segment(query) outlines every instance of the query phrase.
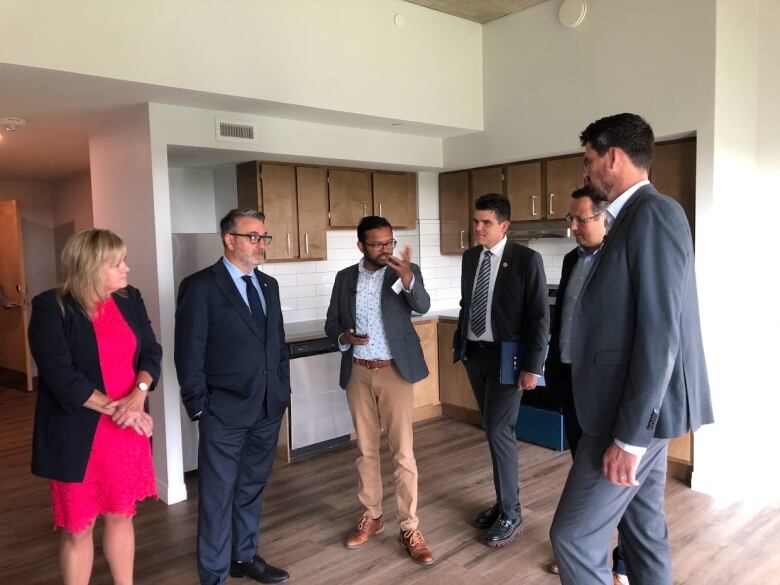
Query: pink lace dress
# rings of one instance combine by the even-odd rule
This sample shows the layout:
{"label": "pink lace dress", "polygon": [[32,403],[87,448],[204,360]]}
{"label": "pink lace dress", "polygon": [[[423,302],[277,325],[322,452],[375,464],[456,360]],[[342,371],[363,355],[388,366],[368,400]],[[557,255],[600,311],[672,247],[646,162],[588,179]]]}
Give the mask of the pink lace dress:
{"label": "pink lace dress", "polygon": [[[52,480],[50,484],[55,528],[63,527],[70,532],[78,532],[90,526],[98,515],[113,514],[131,517],[136,514],[136,502],[149,497],[157,498],[150,440],[129,428],[123,429],[114,424],[109,416],[101,414],[97,427],[84,479],[81,483],[69,483]],[[98,309],[98,315],[93,321],[105,391],[110,399],[120,399],[132,391],[135,381],[134,357],[137,343],[135,335],[110,296]]]}

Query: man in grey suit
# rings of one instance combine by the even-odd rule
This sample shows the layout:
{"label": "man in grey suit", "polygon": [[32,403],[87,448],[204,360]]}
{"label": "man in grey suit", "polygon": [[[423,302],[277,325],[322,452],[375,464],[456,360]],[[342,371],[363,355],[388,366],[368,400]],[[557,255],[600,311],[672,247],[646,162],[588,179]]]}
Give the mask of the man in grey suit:
{"label": "man in grey suit", "polygon": [[550,531],[563,585],[609,584],[613,580],[607,560],[610,538],[619,524],[629,581],[646,585],[672,585],[672,570],[664,506],[667,443],[671,439],[713,421],[699,318],[691,234],[683,209],[669,197],[659,194],[647,180],[653,156],[654,135],[650,126],[636,114],[620,114],[598,120],[587,127],[579,137],[585,150],[585,178],[599,198],[608,201],[606,239],[575,305],[571,341],[572,388],[574,403],[583,434]]}
{"label": "man in grey suit", "polygon": [[390,223],[383,217],[369,216],[362,219],[357,229],[358,249],[364,254],[360,262],[339,272],[335,280],[325,326],[328,337],[338,343],[342,353],[340,384],[346,391],[360,453],[357,462],[360,484],[359,499],[364,507],[364,512],[356,528],[345,540],[345,546],[351,549],[360,547],[384,528],[382,513],[382,483],[379,454],[381,430],[384,426],[393,458],[400,532],[399,539],[414,562],[427,565],[433,563],[433,556],[418,528],[417,507],[417,469],[413,449],[413,383],[427,377],[428,373],[419,338],[411,322],[411,312],[425,313],[431,305],[418,265],[410,263],[408,247],[396,258],[392,253],[397,244]]}

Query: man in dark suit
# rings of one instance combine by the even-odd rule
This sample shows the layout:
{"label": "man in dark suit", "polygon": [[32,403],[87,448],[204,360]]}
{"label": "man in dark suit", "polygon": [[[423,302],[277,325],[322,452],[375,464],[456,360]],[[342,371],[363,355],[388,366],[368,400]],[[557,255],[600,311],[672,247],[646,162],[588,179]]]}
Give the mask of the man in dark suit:
{"label": "man in dark suit", "polygon": [[[573,401],[571,371],[571,340],[574,309],[586,277],[597,259],[606,233],[605,220],[607,202],[596,198],[589,185],[573,192],[566,220],[579,246],[564,256],[557,300],[551,315],[550,344],[545,366],[545,381],[560,403],[564,419],[564,426],[572,458],[576,455],[577,447],[582,434]],[[622,549],[619,542],[613,553],[613,585],[628,585]],[[549,569],[555,573],[559,572],[557,564],[553,562]]]}
{"label": "man in dark suit", "polygon": [[360,455],[356,461],[360,482],[359,499],[365,510],[356,528],[346,539],[345,546],[351,549],[358,548],[383,529],[382,506],[382,483],[379,453],[381,428],[386,429],[393,460],[401,543],[415,562],[426,565],[433,563],[433,556],[418,528],[417,507],[417,469],[413,449],[413,384],[429,375],[419,338],[411,322],[411,312],[426,313],[431,305],[418,265],[410,263],[408,247],[397,257],[392,254],[396,244],[390,223],[383,217],[369,216],[362,219],[357,229],[358,249],[364,254],[360,262],[337,273],[324,330],[338,344],[342,352],[340,384],[346,391]]}
{"label": "man in dark suit", "polygon": [[175,360],[183,403],[191,419],[199,421],[199,508],[197,553],[201,585],[223,584],[228,574],[267,583],[285,581],[289,574],[266,563],[257,554],[259,518],[262,504],[262,494],[272,467],[282,416],[290,401],[289,362],[277,282],[255,268],[264,260],[264,250],[272,237],[266,233],[263,213],[249,209],[233,209],[220,221],[224,255],[215,264],[188,277],[181,283],[177,302],[175,344]]}
{"label": "man in dark suit", "polygon": [[572,378],[574,403],[583,434],[550,531],[563,585],[608,584],[611,575],[608,565],[609,540],[619,524],[628,577],[633,584],[672,585],[672,570],[664,508],[667,445],[670,438],[683,435],[713,421],[698,311],[692,240],[687,220],[681,206],[667,196],[659,195],[647,179],[653,156],[654,134],[649,125],[636,114],[620,114],[598,120],[587,127],[579,137],[585,149],[585,178],[599,198],[608,201],[607,236],[594,266],[586,278],[574,309],[571,344]]}
{"label": "man in dark suit", "polygon": [[[462,359],[479,407],[491,454],[496,502],[475,517],[475,526],[488,529],[485,542],[490,546],[503,546],[512,542],[522,525],[521,508],[519,504],[516,423],[523,390],[533,390],[542,371],[548,339],[549,314],[545,274],[541,255],[527,247],[508,241],[505,234],[509,226],[511,208],[507,198],[497,194],[485,194],[476,201],[473,223],[476,245],[463,254],[461,285],[461,308],[453,345],[455,362]],[[500,342],[518,341],[523,343],[525,352],[516,384],[500,383]]]}

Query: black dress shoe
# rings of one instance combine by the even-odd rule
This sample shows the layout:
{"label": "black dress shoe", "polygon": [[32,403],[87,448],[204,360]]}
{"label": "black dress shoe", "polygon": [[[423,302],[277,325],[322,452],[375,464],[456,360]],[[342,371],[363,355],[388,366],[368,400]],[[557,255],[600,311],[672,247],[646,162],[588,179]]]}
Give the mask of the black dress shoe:
{"label": "black dress shoe", "polygon": [[488,546],[495,547],[499,547],[507,545],[512,542],[518,533],[522,531],[522,521],[519,519],[510,519],[502,514],[495,522],[486,535],[486,542]]}
{"label": "black dress shoe", "polygon": [[480,529],[488,529],[493,525],[500,515],[500,509],[498,503],[492,505],[475,516],[474,521],[474,526]]}
{"label": "black dress shoe", "polygon": [[247,578],[252,579],[261,583],[277,583],[285,581],[289,579],[289,574],[285,571],[268,564],[256,554],[250,561],[242,562],[231,561],[230,569],[229,573],[231,577]]}

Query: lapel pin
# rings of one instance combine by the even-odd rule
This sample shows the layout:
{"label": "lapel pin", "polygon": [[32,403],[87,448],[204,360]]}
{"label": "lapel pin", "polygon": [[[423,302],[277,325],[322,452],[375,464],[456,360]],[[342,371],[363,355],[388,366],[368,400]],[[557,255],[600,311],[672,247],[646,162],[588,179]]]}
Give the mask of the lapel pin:
{"label": "lapel pin", "polygon": [[507,268],[509,266],[508,262],[503,262],[502,265],[503,268]]}

